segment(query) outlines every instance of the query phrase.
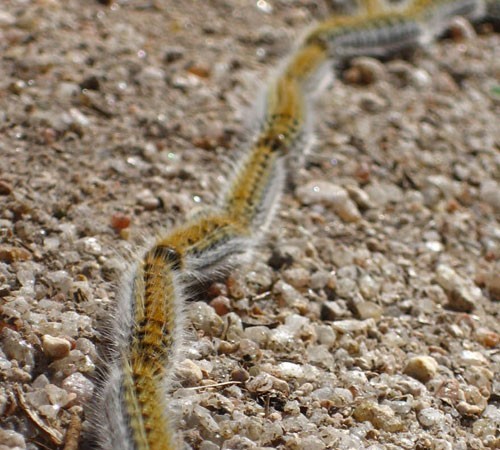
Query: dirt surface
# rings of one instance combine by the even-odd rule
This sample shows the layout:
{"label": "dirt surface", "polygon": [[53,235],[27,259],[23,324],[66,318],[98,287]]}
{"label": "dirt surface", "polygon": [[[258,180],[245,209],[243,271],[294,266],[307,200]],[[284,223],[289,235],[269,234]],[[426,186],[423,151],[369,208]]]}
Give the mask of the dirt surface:
{"label": "dirt surface", "polygon": [[[451,36],[400,60],[357,59],[315,102],[315,143],[304,167],[294,174],[295,187],[287,191],[268,238],[228,280],[211,285],[189,306],[190,342],[180,369],[173,407],[188,448],[197,449],[476,449],[500,447],[499,312],[500,199],[499,190],[499,37],[486,24],[475,30],[466,22],[456,21]],[[128,260],[153,237],[201,207],[213,204],[231,172],[231,162],[249,139],[248,126],[255,100],[303,30],[329,13],[327,2],[218,0],[177,2],[137,0],[115,2],[35,0],[2,0],[0,14],[0,449],[78,448],[80,424],[86,430],[85,414],[94,386],[102,322],[112,310],[116,285]]]}

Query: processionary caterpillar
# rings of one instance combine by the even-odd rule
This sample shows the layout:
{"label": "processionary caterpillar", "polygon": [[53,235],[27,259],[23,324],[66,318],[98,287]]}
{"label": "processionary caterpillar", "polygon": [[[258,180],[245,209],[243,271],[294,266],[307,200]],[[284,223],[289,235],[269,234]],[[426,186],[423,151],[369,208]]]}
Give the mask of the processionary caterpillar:
{"label": "processionary caterpillar", "polygon": [[93,423],[100,448],[108,450],[172,450],[182,448],[182,443],[169,416],[168,391],[182,345],[184,325],[184,304],[193,286],[232,265],[235,257],[248,251],[261,236],[272,219],[285,184],[287,161],[300,153],[309,140],[311,99],[319,82],[315,79],[325,66],[340,64],[345,60],[360,55],[385,56],[402,49],[426,43],[444,30],[453,16],[462,15],[474,20],[490,15],[498,18],[499,4],[498,0],[413,0],[398,6],[390,6],[381,1],[364,0],[358,14],[332,17],[312,28],[285,63],[280,73],[269,83],[261,125],[249,147],[243,151],[236,169],[218,205],[204,211],[162,236],[141,256],[124,277],[111,330],[115,343],[105,381],[97,396]]}

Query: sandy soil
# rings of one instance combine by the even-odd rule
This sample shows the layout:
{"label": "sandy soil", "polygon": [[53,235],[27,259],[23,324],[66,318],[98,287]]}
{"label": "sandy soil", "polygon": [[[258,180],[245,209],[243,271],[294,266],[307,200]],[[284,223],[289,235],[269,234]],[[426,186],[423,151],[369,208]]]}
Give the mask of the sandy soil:
{"label": "sandy soil", "polygon": [[[499,38],[486,24],[475,32],[467,23],[457,22],[451,37],[398,61],[357,60],[316,102],[316,141],[305,166],[294,174],[295,186],[285,196],[267,241],[228,280],[212,285],[190,305],[190,344],[180,370],[174,408],[188,447],[195,449],[475,449],[500,447],[499,310],[500,201],[499,188]],[[328,15],[328,2],[215,0],[203,2],[132,0],[105,5],[106,1],[2,0],[0,14],[0,449],[76,449],[94,384],[103,319],[112,311],[115,288],[127,261],[157,233],[186,218],[195,209],[213,203],[231,171],[231,161],[249,138],[247,127],[255,99],[304,28]]]}

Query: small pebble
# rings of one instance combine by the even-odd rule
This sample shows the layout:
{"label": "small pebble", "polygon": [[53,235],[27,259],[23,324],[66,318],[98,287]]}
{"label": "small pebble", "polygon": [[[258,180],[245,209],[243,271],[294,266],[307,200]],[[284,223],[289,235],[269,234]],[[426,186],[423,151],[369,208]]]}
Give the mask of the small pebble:
{"label": "small pebble", "polygon": [[[234,312],[230,312],[224,316],[223,320],[225,325],[225,339],[231,342],[236,342],[240,341],[240,340],[243,335],[243,326],[241,318]],[[254,344],[253,341],[249,341],[251,345],[255,346],[255,342]]]}
{"label": "small pebble", "polygon": [[71,344],[67,340],[63,338],[55,337],[48,335],[44,335],[42,338],[42,346],[44,353],[52,359],[59,359],[69,355],[71,348]]}
{"label": "small pebble", "polygon": [[111,227],[116,231],[119,232],[129,227],[131,222],[131,218],[127,215],[122,213],[116,213],[112,215],[110,223]]}
{"label": "small pebble", "polygon": [[318,342],[329,347],[333,345],[335,342],[336,338],[336,334],[331,326],[327,325],[323,325],[319,324],[321,325],[316,325],[316,333],[318,337]]}
{"label": "small pebble", "polygon": [[449,27],[450,33],[452,37],[455,41],[470,40],[476,37],[477,35],[472,25],[466,18],[462,17],[454,16],[451,20]]}
{"label": "small pebble", "polygon": [[159,198],[154,195],[150,189],[144,189],[136,195],[137,202],[147,210],[154,210],[158,208],[160,204]]}
{"label": "small pebble", "polygon": [[437,361],[433,358],[429,356],[417,356],[410,359],[406,364],[404,369],[404,373],[424,383],[425,383],[434,377],[437,373],[438,369],[438,365]]}
{"label": "small pebble", "polygon": [[5,450],[12,449],[20,450],[21,449],[26,449],[26,444],[23,435],[12,430],[8,430],[0,428],[0,448],[4,447]]}
{"label": "small pebble", "polygon": [[246,362],[257,360],[261,357],[261,352],[257,344],[253,341],[249,339],[241,339],[239,342],[239,353],[244,361],[248,361]]}
{"label": "small pebble", "polygon": [[50,272],[45,276],[50,282],[56,290],[64,294],[68,294],[73,286],[73,281],[71,277],[66,270],[59,270],[58,271]]}
{"label": "small pebble", "polygon": [[381,306],[373,302],[368,301],[364,301],[356,304],[355,307],[356,317],[362,320],[372,318],[376,320],[380,319],[382,317],[383,309]]}
{"label": "small pebble", "polygon": [[319,437],[313,436],[308,436],[303,438],[302,437],[301,448],[303,450],[323,450],[327,448],[325,444]]}
{"label": "small pebble", "polygon": [[8,195],[12,192],[13,188],[8,182],[1,180],[0,181],[0,195]]}
{"label": "small pebble", "polygon": [[237,368],[232,370],[230,376],[231,380],[241,382],[246,382],[250,377],[249,373],[244,369],[240,367]]}
{"label": "small pebble", "polygon": [[[0,26],[3,27],[14,25],[16,22],[16,17],[12,14],[11,14],[6,11],[0,11]],[[0,442],[2,441],[0,438]]]}
{"label": "small pebble", "polygon": [[204,331],[212,336],[220,336],[224,329],[224,321],[211,306],[203,302],[197,302],[192,304],[188,310],[189,317],[195,328]]}
{"label": "small pebble", "polygon": [[367,92],[359,97],[359,105],[361,109],[367,112],[371,113],[375,113],[383,111],[386,107],[387,103],[383,98],[376,94],[369,92]]}
{"label": "small pebble", "polygon": [[79,372],[75,372],[63,380],[61,384],[61,387],[70,393],[76,394],[77,398],[77,403],[82,404],[86,404],[92,397],[94,390],[94,384],[82,374]]}
{"label": "small pebble", "polygon": [[373,182],[364,188],[370,199],[371,204],[375,207],[381,207],[385,206],[390,203],[400,203],[403,199],[403,192],[400,187],[394,184],[387,182]]}
{"label": "small pebble", "polygon": [[346,82],[350,84],[368,85],[386,78],[386,70],[384,65],[379,60],[369,57],[357,57],[352,60],[350,64],[351,67],[344,73],[343,77]]}
{"label": "small pebble", "polygon": [[62,389],[57,386],[53,384],[49,384],[45,386],[45,390],[47,394],[49,400],[52,405],[62,408],[66,406],[70,401],[76,397],[76,396],[73,392],[70,396],[65,389]]}
{"label": "small pebble", "polygon": [[57,86],[55,93],[56,99],[64,101],[71,101],[71,99],[75,99],[81,92],[81,88],[76,83],[66,82],[60,82]]}
{"label": "small pebble", "polygon": [[142,85],[146,87],[154,88],[155,87],[160,86],[164,83],[165,79],[165,72],[161,68],[154,66],[145,66],[140,72],[137,76],[137,81]]}
{"label": "small pebble", "polygon": [[19,248],[0,245],[0,260],[7,263],[11,263],[19,261],[25,261],[31,259],[31,253],[23,248]]}
{"label": "small pebble", "polygon": [[367,300],[371,300],[376,297],[379,292],[380,288],[380,283],[371,276],[369,274],[365,274],[359,278],[359,290],[363,297]]}
{"label": "small pebble", "polygon": [[270,334],[270,328],[263,326],[251,326],[253,327],[248,327],[244,330],[244,334],[246,338],[251,340],[257,344],[261,348],[265,348],[269,340]]}
{"label": "small pebble", "polygon": [[346,316],[348,313],[347,309],[344,304],[336,301],[327,301],[321,304],[321,320],[326,321],[334,321]]}
{"label": "small pebble", "polygon": [[483,345],[488,348],[493,348],[500,343],[500,334],[489,329],[484,327],[479,327],[475,332],[475,336],[477,341]]}
{"label": "small pebble", "polygon": [[363,210],[367,210],[373,207],[373,203],[372,203],[368,194],[362,189],[356,186],[351,185],[346,187],[346,189],[350,196],[354,201],[357,205],[357,206]]}
{"label": "small pebble", "polygon": [[210,301],[210,305],[216,312],[219,316],[223,316],[231,311],[231,304],[230,299],[224,296],[218,296],[216,297]]}
{"label": "small pebble", "polygon": [[324,181],[313,181],[297,189],[297,196],[304,205],[320,203],[331,207],[337,213],[341,219],[347,222],[357,222],[361,217],[356,205],[349,197],[348,192],[343,188],[335,184]]}
{"label": "small pebble", "polygon": [[404,425],[400,419],[396,416],[394,412],[389,406],[383,405],[368,401],[365,401],[356,407],[352,416],[359,422],[370,421],[375,428],[390,432],[396,432],[401,431],[404,427]]}
{"label": "small pebble", "polygon": [[189,359],[185,359],[179,363],[176,369],[176,373],[179,378],[179,380],[183,386],[194,386],[198,385],[203,378],[203,374],[201,369],[196,363]]}
{"label": "small pebble", "polygon": [[458,274],[449,266],[442,264],[437,267],[436,274],[436,281],[446,292],[448,296],[448,305],[451,309],[462,312],[471,312],[476,306],[476,304],[480,297],[480,293],[474,289]]}
{"label": "small pebble", "polygon": [[0,335],[0,340],[2,344],[1,348],[7,357],[15,360],[30,371],[34,367],[35,361],[35,352],[33,346],[24,340],[19,333],[5,326]]}
{"label": "small pebble", "polygon": [[297,289],[303,288],[310,285],[310,278],[309,271],[303,268],[291,268],[283,271],[283,276],[284,280],[292,286]]}
{"label": "small pebble", "polygon": [[97,256],[101,255],[102,251],[102,247],[97,238],[93,237],[85,237],[76,241],[75,245],[78,249],[84,253],[93,254],[91,255]]}
{"label": "small pebble", "polygon": [[444,415],[441,411],[434,408],[428,407],[430,408],[425,408],[418,412],[418,419],[422,426],[430,428],[430,427],[442,425],[445,419]]}
{"label": "small pebble", "polygon": [[214,443],[210,441],[205,440],[201,442],[199,449],[202,450],[220,450],[220,447]]}
{"label": "small pebble", "polygon": [[363,333],[371,329],[377,328],[374,319],[371,318],[366,320],[346,320],[336,321],[332,323],[332,326],[336,331],[344,333]]}
{"label": "small pebble", "polygon": [[490,364],[489,361],[482,353],[468,350],[463,350],[460,354],[460,358],[459,360],[461,365],[465,367],[473,365],[474,366],[487,366]]}
{"label": "small pebble", "polygon": [[449,301],[447,306],[451,309],[461,312],[471,312],[475,309],[477,301],[477,296],[474,296],[469,288],[465,286],[459,286],[451,291],[449,294]]}
{"label": "small pebble", "polygon": [[284,393],[287,396],[289,392],[289,387],[288,383],[267,373],[262,373],[251,379],[246,383],[246,387],[250,392],[255,393],[263,394],[272,391],[276,391]]}

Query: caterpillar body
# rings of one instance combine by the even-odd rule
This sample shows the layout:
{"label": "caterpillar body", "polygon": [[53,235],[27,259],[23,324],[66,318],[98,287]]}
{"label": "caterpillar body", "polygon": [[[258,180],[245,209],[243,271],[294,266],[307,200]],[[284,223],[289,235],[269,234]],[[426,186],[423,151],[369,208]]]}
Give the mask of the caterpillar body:
{"label": "caterpillar body", "polygon": [[261,124],[248,148],[242,154],[238,165],[218,205],[197,215],[158,239],[127,272],[118,295],[117,307],[111,329],[115,343],[109,359],[109,371],[97,396],[93,421],[99,448],[109,450],[175,450],[183,447],[182,441],[175,431],[169,408],[168,390],[182,344],[185,324],[184,305],[192,287],[200,280],[208,279],[233,263],[234,257],[247,252],[271,222],[285,184],[287,161],[301,153],[309,138],[311,99],[318,84],[315,77],[328,65],[341,63],[346,59],[359,55],[385,56],[395,51],[425,43],[443,31],[453,16],[460,14],[474,20],[489,15],[498,20],[499,0],[413,0],[393,8],[380,1],[364,0],[357,15],[332,17],[317,25],[306,35],[269,86]]}

